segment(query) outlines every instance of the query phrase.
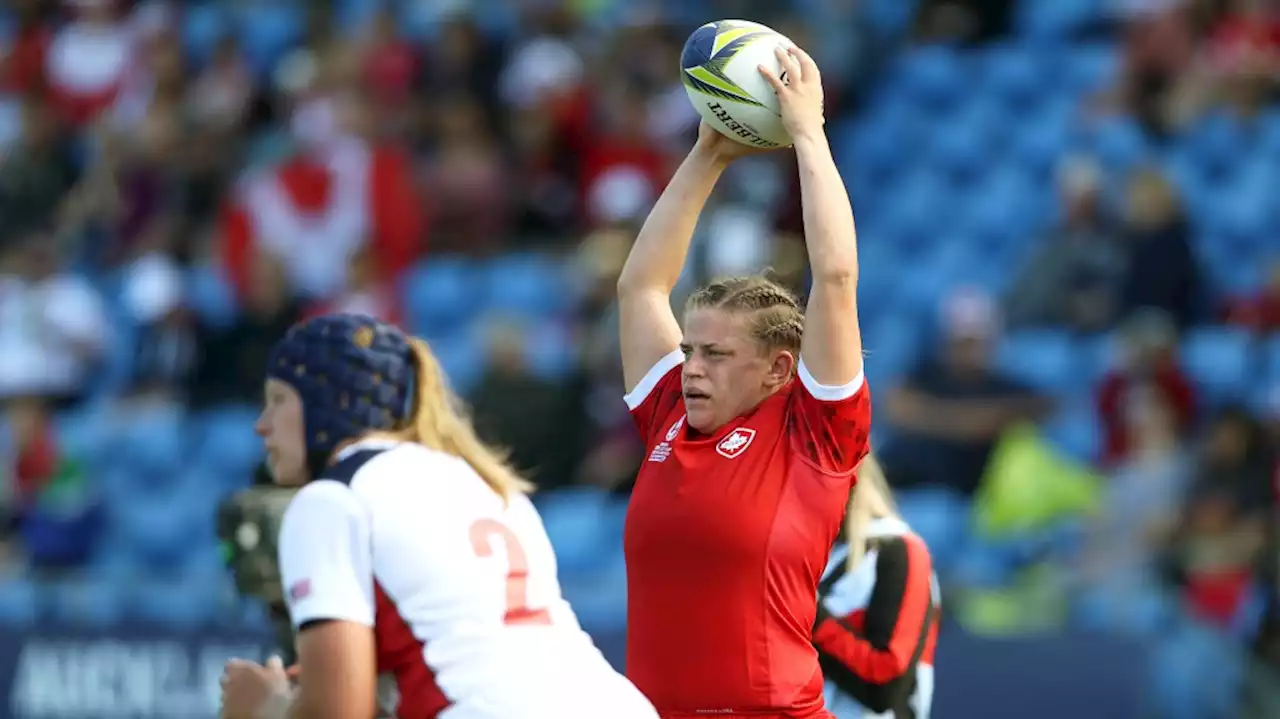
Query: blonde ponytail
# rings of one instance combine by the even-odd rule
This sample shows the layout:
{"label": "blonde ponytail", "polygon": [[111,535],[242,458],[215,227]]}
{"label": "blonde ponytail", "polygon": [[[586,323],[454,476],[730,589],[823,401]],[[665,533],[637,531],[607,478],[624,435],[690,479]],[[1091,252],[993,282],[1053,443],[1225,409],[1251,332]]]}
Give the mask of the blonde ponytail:
{"label": "blonde ponytail", "polygon": [[410,341],[416,373],[416,397],[414,414],[409,425],[401,434],[403,439],[417,442],[435,450],[456,456],[466,461],[477,474],[498,494],[505,500],[515,493],[530,493],[534,487],[508,465],[504,453],[487,445],[477,436],[469,418],[463,412],[460,401],[448,386],[441,367],[425,342],[414,337]]}
{"label": "blonde ponytail", "polygon": [[868,454],[857,467],[857,482],[851,494],[845,520],[845,537],[848,547],[847,567],[852,570],[860,563],[865,554],[867,527],[873,519],[899,516],[883,469],[874,455]]}

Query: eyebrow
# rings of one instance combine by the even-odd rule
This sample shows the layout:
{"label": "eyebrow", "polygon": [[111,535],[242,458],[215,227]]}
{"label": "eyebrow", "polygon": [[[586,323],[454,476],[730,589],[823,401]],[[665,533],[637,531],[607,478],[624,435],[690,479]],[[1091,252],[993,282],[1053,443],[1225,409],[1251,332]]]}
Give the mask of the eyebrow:
{"label": "eyebrow", "polygon": [[[696,345],[699,347],[707,351],[715,351],[727,353],[731,351],[728,347],[713,343],[703,343]],[[695,345],[691,343],[682,342],[679,348],[683,351],[691,351]]]}

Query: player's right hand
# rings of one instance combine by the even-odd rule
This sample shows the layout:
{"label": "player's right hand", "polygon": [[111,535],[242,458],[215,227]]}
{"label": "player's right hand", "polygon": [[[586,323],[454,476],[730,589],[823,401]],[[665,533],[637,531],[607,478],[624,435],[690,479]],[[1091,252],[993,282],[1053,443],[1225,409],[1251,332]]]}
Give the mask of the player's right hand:
{"label": "player's right hand", "polygon": [[694,152],[703,152],[715,160],[722,163],[727,164],[741,157],[768,152],[769,148],[760,148],[749,146],[731,139],[704,121],[699,124],[697,141],[694,148]]}

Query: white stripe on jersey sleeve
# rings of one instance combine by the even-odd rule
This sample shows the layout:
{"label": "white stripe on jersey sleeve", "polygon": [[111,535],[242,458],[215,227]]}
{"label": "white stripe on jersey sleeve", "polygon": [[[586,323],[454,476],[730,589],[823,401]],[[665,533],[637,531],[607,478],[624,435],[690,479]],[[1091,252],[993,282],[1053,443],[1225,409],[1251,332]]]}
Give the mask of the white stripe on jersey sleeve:
{"label": "white stripe on jersey sleeve", "polygon": [[282,521],[278,548],[281,579],[292,622],[296,628],[315,620],[343,620],[373,627],[375,614],[370,527],[367,513],[350,489],[342,483],[330,480],[316,480],[302,488],[288,506]]}
{"label": "white stripe on jersey sleeve", "polygon": [[684,361],[683,350],[677,349],[666,355],[655,363],[631,392],[627,393],[623,398],[630,410],[634,410],[640,406],[654,389],[658,383],[669,371],[678,366]]}
{"label": "white stripe on jersey sleeve", "polygon": [[824,385],[818,382],[811,374],[806,365],[803,357],[801,357],[798,364],[798,376],[805,389],[815,398],[824,402],[838,402],[854,396],[861,388],[865,381],[865,374],[861,372],[847,384],[841,385]]}

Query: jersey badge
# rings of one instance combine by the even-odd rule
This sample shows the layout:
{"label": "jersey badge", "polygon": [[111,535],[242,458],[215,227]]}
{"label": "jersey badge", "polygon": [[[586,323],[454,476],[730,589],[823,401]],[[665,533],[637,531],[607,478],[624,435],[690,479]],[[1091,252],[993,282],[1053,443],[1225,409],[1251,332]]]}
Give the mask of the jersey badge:
{"label": "jersey badge", "polygon": [[311,593],[311,583],[309,579],[303,579],[294,583],[289,589],[289,597],[291,601],[296,602],[307,598]]}
{"label": "jersey badge", "polygon": [[672,451],[672,447],[670,443],[676,439],[685,420],[685,416],[683,414],[670,428],[666,434],[664,440],[656,445],[650,453],[648,457],[648,461],[653,462],[663,462],[669,457]]}
{"label": "jersey badge", "polygon": [[752,442],[756,434],[756,430],[747,428],[738,428],[722,439],[716,446],[716,451],[721,455],[729,459],[733,459],[742,454]]}

